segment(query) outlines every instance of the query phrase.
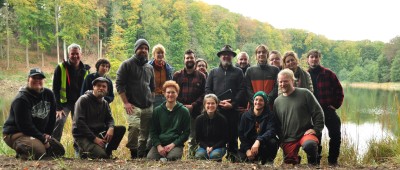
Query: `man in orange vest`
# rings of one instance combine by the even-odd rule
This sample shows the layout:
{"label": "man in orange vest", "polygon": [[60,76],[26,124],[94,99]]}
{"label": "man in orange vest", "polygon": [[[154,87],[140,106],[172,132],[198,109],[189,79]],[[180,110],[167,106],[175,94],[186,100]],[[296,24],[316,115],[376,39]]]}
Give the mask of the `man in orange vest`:
{"label": "man in orange vest", "polygon": [[54,72],[53,83],[53,91],[55,95],[57,105],[55,129],[54,130],[52,136],[60,142],[62,134],[64,125],[70,111],[73,118],[74,111],[74,107],[75,103],[80,96],[81,89],[84,79],[89,72],[90,66],[82,63],[81,60],[82,54],[80,45],[73,43],[68,48],[68,60],[58,64]]}

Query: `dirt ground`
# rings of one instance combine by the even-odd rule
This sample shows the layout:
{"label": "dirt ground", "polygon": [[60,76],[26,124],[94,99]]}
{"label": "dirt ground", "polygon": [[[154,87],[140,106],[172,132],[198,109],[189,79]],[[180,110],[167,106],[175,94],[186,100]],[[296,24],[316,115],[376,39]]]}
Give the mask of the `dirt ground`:
{"label": "dirt ground", "polygon": [[224,161],[222,162],[193,160],[185,160],[164,162],[158,161],[151,161],[143,159],[131,160],[116,159],[112,160],[86,160],[66,158],[53,160],[29,161],[20,160],[9,156],[0,155],[0,170],[5,169],[22,169],[26,170],[31,169],[93,169],[97,170],[120,169],[379,169],[399,169],[399,165],[387,164],[382,164],[375,166],[347,166],[331,167],[322,165],[321,167],[309,167],[303,164],[295,166],[269,165],[260,165],[249,163],[232,163]]}

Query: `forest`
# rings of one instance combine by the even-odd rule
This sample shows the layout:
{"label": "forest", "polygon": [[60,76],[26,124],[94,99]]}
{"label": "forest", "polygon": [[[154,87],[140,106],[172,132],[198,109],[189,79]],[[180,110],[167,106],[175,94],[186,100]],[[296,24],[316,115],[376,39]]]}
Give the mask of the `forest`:
{"label": "forest", "polygon": [[[33,50],[37,56],[42,56],[42,62],[45,63],[44,55],[57,57],[60,62],[65,54],[65,47],[74,42],[82,45],[84,56],[92,56],[100,58],[107,58],[112,62],[111,76],[115,76],[116,71],[122,61],[130,57],[133,53],[133,45],[138,38],[146,38],[151,45],[162,44],[166,49],[166,59],[177,71],[183,67],[183,61],[184,51],[190,48],[196,52],[197,56],[206,59],[212,67],[217,66],[219,61],[216,54],[223,45],[228,44],[238,51],[245,51],[254,56],[255,47],[260,44],[266,44],[270,50],[277,50],[283,53],[290,50],[295,51],[301,60],[302,67],[307,67],[305,54],[311,49],[319,49],[323,55],[322,64],[335,72],[342,81],[357,82],[400,82],[400,35],[395,37],[388,42],[364,40],[360,41],[330,40],[323,35],[319,35],[302,29],[278,29],[268,23],[255,20],[230,11],[220,6],[213,6],[197,0],[0,0],[0,60],[8,62],[3,69],[11,69],[10,64],[17,58],[12,52],[14,48],[25,52],[25,56],[21,56],[28,67]],[[262,15],[278,15],[266,13]],[[253,56],[251,64],[255,64]]]}

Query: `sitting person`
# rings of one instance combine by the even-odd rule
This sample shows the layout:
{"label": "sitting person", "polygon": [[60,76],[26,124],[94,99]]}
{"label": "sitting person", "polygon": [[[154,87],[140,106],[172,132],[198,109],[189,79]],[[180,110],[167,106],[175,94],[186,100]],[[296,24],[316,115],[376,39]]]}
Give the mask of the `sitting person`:
{"label": "sitting person", "polygon": [[301,146],[307,155],[308,164],[313,165],[318,165],[318,145],[319,141],[317,136],[321,134],[324,127],[324,113],[316,98],[314,96],[309,90],[302,88],[298,88],[294,86],[295,79],[293,71],[289,69],[284,69],[278,73],[278,78],[279,86],[283,93],[274,102],[274,107],[278,121],[278,126],[280,130],[278,134],[281,141],[281,147],[283,151],[284,159],[285,164],[300,164],[300,158],[298,155],[299,149]]}
{"label": "sitting person", "polygon": [[89,157],[90,158],[110,158],[112,155],[112,151],[117,149],[126,130],[124,126],[114,126],[114,122],[109,105],[104,98],[108,93],[108,84],[110,83],[105,77],[99,77],[92,81],[93,91],[89,90],[76,101],[75,108],[75,112],[73,120],[73,127],[72,131],[75,141],[78,145],[81,158]]}
{"label": "sitting person", "polygon": [[44,88],[44,82],[45,76],[39,68],[30,69],[27,86],[20,89],[18,94],[12,103],[9,116],[3,127],[3,139],[7,145],[16,151],[16,157],[23,159],[40,159],[46,157],[59,157],[64,155],[65,151],[60,142],[50,136],[54,128],[56,117],[56,103],[54,95],[50,89]]}
{"label": "sitting person", "polygon": [[261,161],[261,164],[266,164],[264,163],[272,164],[276,156],[279,145],[278,144],[278,140],[276,136],[276,117],[269,109],[268,101],[268,97],[266,93],[262,91],[259,91],[253,95],[253,108],[246,112],[242,115],[239,127],[239,136],[240,142],[239,156],[242,161]]}
{"label": "sitting person", "polygon": [[188,139],[190,132],[190,118],[189,111],[182,103],[177,102],[177,98],[179,93],[180,87],[175,81],[170,80],[165,82],[162,88],[163,93],[166,99],[162,104],[156,107],[153,113],[151,127],[150,131],[150,135],[152,142],[152,147],[147,156],[148,159],[158,160],[162,158],[169,160],[174,160],[181,159],[183,152],[184,142]]}
{"label": "sitting person", "polygon": [[226,152],[226,146],[229,137],[227,131],[228,133],[228,124],[226,119],[223,115],[219,113],[217,109],[219,101],[216,95],[212,94],[208,94],[204,96],[203,104],[204,108],[203,109],[203,113],[196,118],[195,127],[196,133],[196,140],[199,144],[199,148],[197,150],[195,154],[195,158],[200,159],[222,160],[222,158]]}

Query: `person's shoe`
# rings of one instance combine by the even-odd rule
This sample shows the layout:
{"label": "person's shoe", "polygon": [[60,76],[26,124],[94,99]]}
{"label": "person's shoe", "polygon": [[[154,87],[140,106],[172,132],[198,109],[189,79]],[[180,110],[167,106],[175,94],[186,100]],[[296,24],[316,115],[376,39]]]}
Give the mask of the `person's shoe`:
{"label": "person's shoe", "polygon": [[237,157],[236,153],[230,152],[229,151],[226,158],[228,158],[226,159],[233,163],[237,161],[238,160],[240,159],[237,159]]}
{"label": "person's shoe", "polygon": [[138,153],[137,149],[130,149],[131,157],[131,159],[135,159],[138,158]]}

